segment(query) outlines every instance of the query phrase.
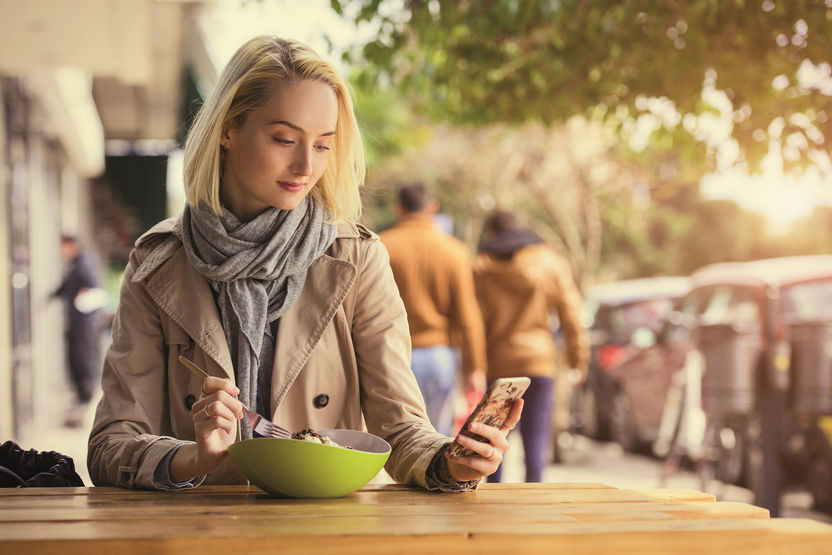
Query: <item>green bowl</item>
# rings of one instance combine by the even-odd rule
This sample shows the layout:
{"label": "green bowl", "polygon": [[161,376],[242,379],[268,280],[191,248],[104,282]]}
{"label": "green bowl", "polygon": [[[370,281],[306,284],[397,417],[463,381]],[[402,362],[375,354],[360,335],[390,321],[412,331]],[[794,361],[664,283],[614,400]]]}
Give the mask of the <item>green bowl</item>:
{"label": "green bowl", "polygon": [[374,435],[356,430],[331,429],[315,431],[330,438],[338,444],[353,447],[349,449],[300,440],[269,438],[256,438],[237,442],[229,447],[229,454],[236,467],[256,486],[276,496],[303,498],[331,498],[344,496],[360,488],[373,478],[382,468],[390,455],[391,447],[386,441]]}

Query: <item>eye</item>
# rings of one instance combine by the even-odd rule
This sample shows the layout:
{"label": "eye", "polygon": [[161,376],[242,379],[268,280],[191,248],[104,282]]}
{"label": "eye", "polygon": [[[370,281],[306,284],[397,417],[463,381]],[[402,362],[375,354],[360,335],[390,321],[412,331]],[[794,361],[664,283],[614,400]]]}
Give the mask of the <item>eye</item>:
{"label": "eye", "polygon": [[275,136],[274,141],[280,144],[286,145],[290,145],[294,144],[294,141],[289,139],[285,139],[280,137],[276,137]]}
{"label": "eye", "polygon": [[325,145],[315,145],[314,148],[320,152],[324,152],[332,150],[331,149],[329,146]]}

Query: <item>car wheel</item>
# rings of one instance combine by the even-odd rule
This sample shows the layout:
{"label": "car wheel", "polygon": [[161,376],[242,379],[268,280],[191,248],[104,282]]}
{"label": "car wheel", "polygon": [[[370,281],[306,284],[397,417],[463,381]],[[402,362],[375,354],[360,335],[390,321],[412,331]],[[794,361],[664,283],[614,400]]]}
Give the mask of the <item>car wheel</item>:
{"label": "car wheel", "polygon": [[631,402],[623,390],[617,390],[613,397],[610,410],[610,432],[612,440],[620,445],[625,451],[632,452],[636,450],[638,442],[638,436],[633,414]]}
{"label": "car wheel", "polygon": [[808,462],[807,477],[807,485],[813,497],[813,506],[815,510],[832,513],[832,447],[821,429],[814,425],[809,431],[807,439]]}
{"label": "car wheel", "polygon": [[579,411],[580,413],[581,431],[582,435],[591,438],[598,438],[599,430],[599,425],[597,399],[594,389],[590,385],[586,385],[580,389],[581,398]]}

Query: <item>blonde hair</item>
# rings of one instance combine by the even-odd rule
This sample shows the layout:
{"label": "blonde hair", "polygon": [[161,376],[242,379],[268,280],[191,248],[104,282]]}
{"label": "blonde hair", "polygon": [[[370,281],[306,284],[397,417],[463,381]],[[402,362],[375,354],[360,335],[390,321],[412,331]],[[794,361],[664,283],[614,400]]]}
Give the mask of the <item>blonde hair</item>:
{"label": "blonde hair", "polygon": [[217,213],[221,213],[220,188],[222,161],[220,143],[224,126],[229,123],[242,124],[248,112],[266,103],[276,83],[295,80],[316,80],[328,84],[335,92],[338,108],[338,115],[332,151],[327,167],[310,194],[328,209],[331,223],[343,220],[355,222],[360,217],[361,209],[360,187],[364,181],[366,169],[363,146],[354,111],[349,87],[330,64],[320,58],[311,48],[297,41],[261,35],[249,40],[239,48],[221,74],[217,84],[199,111],[187,138],[184,156],[184,178],[186,197],[193,207],[203,201]]}

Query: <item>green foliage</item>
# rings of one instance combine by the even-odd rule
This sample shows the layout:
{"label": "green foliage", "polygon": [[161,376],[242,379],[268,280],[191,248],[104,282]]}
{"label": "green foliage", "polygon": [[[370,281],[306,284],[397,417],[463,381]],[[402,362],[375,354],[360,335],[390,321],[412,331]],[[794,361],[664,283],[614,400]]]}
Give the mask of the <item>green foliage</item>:
{"label": "green foliage", "polygon": [[687,274],[704,265],[716,262],[749,260],[755,258],[754,254],[767,236],[766,224],[763,216],[755,213],[744,211],[733,202],[725,200],[712,200],[698,203],[693,207],[691,227],[675,247],[683,252],[685,256],[679,268],[682,274]]}
{"label": "green foliage", "polygon": [[[371,172],[389,159],[400,155],[404,152],[417,148],[428,139],[429,129],[417,120],[410,108],[394,90],[380,87],[366,88],[356,81],[353,85],[356,114],[362,134],[367,162]],[[375,229],[383,229],[392,225],[394,218],[391,199],[391,184],[373,179],[372,174],[363,190],[364,220]]]}
{"label": "green foliage", "polygon": [[[680,112],[698,114],[712,109],[702,99],[703,82],[708,79],[731,100],[734,113],[733,135],[750,167],[756,168],[773,139],[789,164],[806,164],[812,149],[826,150],[832,137],[832,95],[800,85],[796,74],[805,60],[827,71],[832,45],[832,2],[826,0],[730,1],[712,0],[626,0],[614,2],[579,0],[464,0],[444,2],[416,0],[332,0],[333,9],[358,21],[378,21],[378,38],[347,55],[354,64],[364,64],[361,82],[370,87],[381,81],[394,83],[422,112],[456,123],[522,122],[531,119],[555,123],[575,114],[591,114],[612,118],[637,114],[636,101],[639,97],[668,97]],[[768,133],[772,121],[783,123],[782,132]],[[683,136],[672,138],[676,148],[685,142]],[[781,89],[770,86],[777,79]]]}
{"label": "green foliage", "polygon": [[796,223],[791,233],[782,237],[771,236],[762,215],[744,210],[731,201],[702,199],[696,185],[678,186],[674,194],[661,200],[656,199],[644,210],[625,202],[605,203],[602,255],[603,264],[602,279],[619,279],[663,275],[686,275],[707,264],[726,261],[741,261],[780,256],[832,252],[832,208],[820,207],[810,216]]}
{"label": "green foliage", "polygon": [[362,133],[368,164],[371,166],[385,158],[399,154],[404,150],[418,144],[423,139],[424,133],[421,127],[415,120],[409,108],[395,91],[378,87],[370,88],[363,87],[359,84],[354,85],[356,113]]}

